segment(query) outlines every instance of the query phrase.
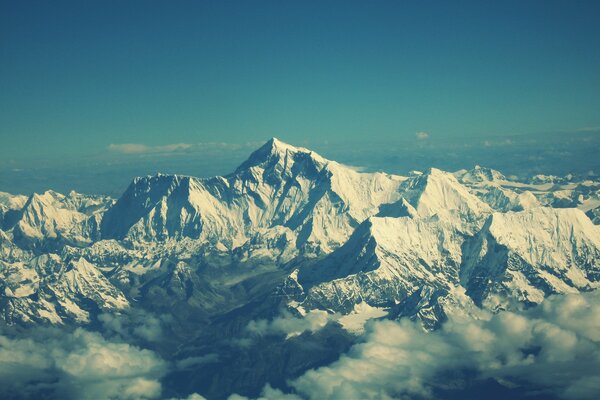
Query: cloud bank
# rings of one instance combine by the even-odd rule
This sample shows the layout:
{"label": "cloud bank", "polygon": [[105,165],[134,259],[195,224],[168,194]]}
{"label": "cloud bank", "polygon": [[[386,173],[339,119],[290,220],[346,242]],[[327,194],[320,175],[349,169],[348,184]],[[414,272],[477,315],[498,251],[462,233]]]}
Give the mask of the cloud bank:
{"label": "cloud bank", "polygon": [[161,386],[160,379],[167,371],[167,364],[153,352],[126,343],[106,341],[100,334],[78,329],[69,334],[54,328],[28,331],[28,338],[13,338],[6,336],[0,336],[0,397],[11,398],[18,394],[18,397],[29,398],[93,399],[106,398],[133,399],[153,399],[161,396]]}
{"label": "cloud bank", "polygon": [[[513,388],[522,388],[525,392],[535,387],[537,392],[567,399],[593,399],[600,393],[600,291],[585,294],[549,297],[542,305],[524,312],[502,312],[482,320],[450,321],[439,331],[425,334],[417,324],[404,320],[399,322],[389,321],[373,322],[368,328],[364,342],[356,345],[335,363],[306,373],[292,383],[298,392],[312,399],[380,398],[393,397],[434,397],[437,390],[450,383],[442,378],[452,371],[475,371],[475,380],[493,379],[503,385]],[[467,379],[461,375],[452,377],[452,385],[467,385]]]}

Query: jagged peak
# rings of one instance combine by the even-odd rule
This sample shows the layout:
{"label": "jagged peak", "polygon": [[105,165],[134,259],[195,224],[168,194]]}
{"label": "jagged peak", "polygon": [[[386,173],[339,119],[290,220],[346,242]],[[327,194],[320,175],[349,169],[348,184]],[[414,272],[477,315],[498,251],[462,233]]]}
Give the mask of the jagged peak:
{"label": "jagged peak", "polygon": [[479,165],[475,165],[473,169],[469,170],[458,171],[457,174],[462,182],[469,183],[491,182],[496,181],[503,181],[507,178],[500,172],[491,168],[483,167]]}
{"label": "jagged peak", "polygon": [[432,167],[419,174],[411,175],[407,181],[408,188],[413,189],[418,189],[425,190],[430,183],[435,182],[441,182],[450,184],[455,185],[460,185],[454,175],[448,172]]}
{"label": "jagged peak", "polygon": [[65,197],[64,195],[60,193],[50,189],[45,191],[41,193],[33,193],[31,196],[32,199],[41,200],[50,200],[61,199]]}

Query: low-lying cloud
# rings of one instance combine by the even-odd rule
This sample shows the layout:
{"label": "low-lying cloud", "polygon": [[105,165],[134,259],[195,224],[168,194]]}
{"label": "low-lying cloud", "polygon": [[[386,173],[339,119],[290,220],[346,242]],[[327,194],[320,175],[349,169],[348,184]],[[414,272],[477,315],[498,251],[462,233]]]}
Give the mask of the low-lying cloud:
{"label": "low-lying cloud", "polygon": [[87,331],[80,328],[68,334],[56,328],[40,329],[28,331],[28,338],[13,338],[6,336],[0,336],[0,397],[84,399],[112,398],[127,399],[153,399],[161,396],[161,386],[160,379],[167,371],[167,364],[153,352],[125,343],[108,341],[99,334]]}
{"label": "low-lying cloud", "polygon": [[[600,291],[588,293],[549,297],[543,304],[525,311],[488,314],[481,320],[450,320],[438,331],[426,333],[419,324],[408,320],[394,321],[373,321],[367,325],[367,330],[361,341],[334,363],[308,372],[288,383],[296,390],[295,394],[285,393],[266,384],[260,399],[327,399],[443,398],[452,391],[456,393],[479,382],[493,382],[523,396],[531,394],[567,399],[594,399],[600,392]],[[231,398],[239,399],[244,397],[235,395]]]}
{"label": "low-lying cloud", "polygon": [[247,332],[257,335],[280,334],[284,334],[288,337],[296,336],[306,332],[314,332],[324,327],[329,322],[336,319],[339,316],[320,310],[311,310],[302,318],[297,317],[288,312],[283,312],[281,316],[275,318],[271,321],[265,320],[254,320],[249,323],[246,328]]}

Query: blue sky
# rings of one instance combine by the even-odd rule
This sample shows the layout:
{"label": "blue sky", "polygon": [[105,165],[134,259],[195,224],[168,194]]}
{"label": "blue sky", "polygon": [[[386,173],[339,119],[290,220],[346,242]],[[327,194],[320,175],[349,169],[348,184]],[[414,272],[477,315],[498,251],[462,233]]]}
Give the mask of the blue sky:
{"label": "blue sky", "polygon": [[600,126],[600,31],[598,2],[568,1],[437,2],[433,1],[296,1],[1,1],[0,12],[0,157],[21,158],[106,151],[109,144],[136,143],[154,146],[176,143],[261,141],[275,135],[290,142],[375,138],[383,141],[414,136],[417,131],[428,131],[432,137],[462,137],[566,131]]}
{"label": "blue sky", "polygon": [[[501,158],[500,168],[523,164],[537,156],[525,154],[517,161],[471,148],[468,156],[458,150],[461,146],[518,143],[513,137],[553,135],[553,150],[560,146],[560,137],[582,137],[588,142],[561,156],[561,172],[569,171],[570,162],[582,164],[577,170],[600,169],[589,153],[589,136],[593,135],[592,150],[598,150],[600,127],[600,1],[576,1],[172,1],[0,1],[0,190],[40,190],[47,186],[67,187],[85,167],[95,174],[120,169],[119,189],[132,177],[128,174],[152,173],[157,170],[204,175],[227,172],[269,136],[315,149],[333,158],[400,172],[432,162],[446,169],[474,163],[488,165]],[[30,186],[23,186],[22,172],[28,169]],[[58,182],[66,169],[73,178]]]}

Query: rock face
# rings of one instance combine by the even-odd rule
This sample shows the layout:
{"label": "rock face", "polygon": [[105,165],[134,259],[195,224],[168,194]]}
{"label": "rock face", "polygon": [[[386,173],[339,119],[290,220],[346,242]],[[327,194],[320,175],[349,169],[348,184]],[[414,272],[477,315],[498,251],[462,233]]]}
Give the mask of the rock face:
{"label": "rock face", "polygon": [[27,262],[8,263],[0,261],[0,274],[3,286],[3,319],[9,323],[43,323],[62,324],[66,322],[89,323],[93,314],[122,310],[128,307],[129,303],[121,292],[111,284],[98,268],[82,258],[67,262],[52,254],[36,257]]}
{"label": "rock face", "polygon": [[64,195],[51,191],[26,197],[0,194],[0,312],[5,323],[92,324],[100,313],[114,313],[136,308],[169,312],[182,328],[191,323],[206,323],[250,306],[274,314],[282,305],[300,316],[316,309],[349,316],[365,312],[390,318],[408,317],[422,320],[427,327],[434,328],[450,314],[476,315],[479,308],[510,308],[514,302],[540,303],[548,294],[590,290],[598,286],[600,275],[600,229],[589,217],[597,219],[599,182],[535,177],[531,182],[514,182],[497,171],[480,167],[451,173],[433,169],[406,177],[378,173],[364,173],[272,138],[229,175],[207,179],[165,174],[135,178],[119,200],[73,193]]}

